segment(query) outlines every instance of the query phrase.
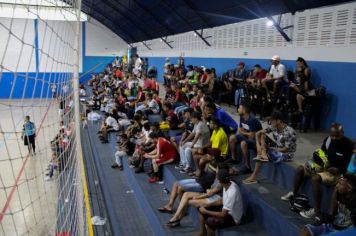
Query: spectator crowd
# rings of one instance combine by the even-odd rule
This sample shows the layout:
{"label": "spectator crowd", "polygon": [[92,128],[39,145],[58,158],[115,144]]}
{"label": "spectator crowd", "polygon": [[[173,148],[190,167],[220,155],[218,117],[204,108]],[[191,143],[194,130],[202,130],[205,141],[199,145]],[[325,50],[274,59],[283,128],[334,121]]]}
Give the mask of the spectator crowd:
{"label": "spectator crowd", "polygon": [[[304,58],[297,58],[295,72],[288,72],[278,55],[271,57],[271,67],[267,70],[256,64],[249,72],[243,62],[238,63],[237,68],[224,74],[218,79],[215,69],[188,65],[184,66],[184,58],[179,58],[177,65],[173,65],[167,57],[163,70],[163,86],[157,82],[156,70],[145,65],[145,61],[135,54],[132,65],[124,65],[118,58],[101,73],[93,74],[84,89],[90,89],[86,113],[90,119],[96,113],[103,116],[102,123],[98,132],[98,138],[103,143],[109,143],[109,133],[114,133],[117,143],[117,150],[113,159],[112,168],[124,171],[123,159],[127,159],[131,167],[137,174],[147,172],[149,176],[148,183],[160,183],[163,179],[163,165],[174,164],[178,172],[187,177],[173,184],[169,201],[157,210],[163,213],[175,213],[167,223],[168,227],[179,227],[181,219],[185,217],[188,206],[196,207],[199,213],[200,229],[197,235],[213,235],[216,229],[239,225],[243,222],[243,201],[239,186],[233,175],[245,175],[242,185],[258,184],[258,176],[264,163],[271,162],[276,164],[293,161],[297,148],[297,137],[296,126],[289,114],[293,117],[307,115],[306,107],[315,101],[315,97],[320,96],[321,91],[311,83],[311,70]],[[337,122],[330,126],[330,133],[313,153],[304,153],[310,159],[296,170],[293,189],[280,199],[289,201],[301,196],[300,188],[304,181],[310,177],[314,196],[314,207],[300,210],[300,216],[316,220],[301,230],[301,235],[318,235],[351,227],[356,224],[356,176],[355,145],[344,133],[343,126]],[[334,186],[330,212],[321,212],[322,191],[321,185]],[[239,119],[235,120],[222,106],[218,105],[215,101],[235,104]],[[260,117],[266,117],[267,125],[256,118],[257,113]],[[174,211],[174,203],[179,200],[179,207]],[[159,95],[164,86],[164,96]],[[57,144],[62,137],[52,141]],[[64,127],[61,132],[65,133],[69,131]]]}

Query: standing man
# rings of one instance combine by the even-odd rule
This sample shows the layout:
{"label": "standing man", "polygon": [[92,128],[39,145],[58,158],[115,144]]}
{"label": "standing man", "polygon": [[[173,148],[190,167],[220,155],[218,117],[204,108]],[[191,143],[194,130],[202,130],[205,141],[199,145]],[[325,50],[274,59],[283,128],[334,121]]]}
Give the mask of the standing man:
{"label": "standing man", "polygon": [[36,132],[36,128],[34,123],[30,121],[30,116],[26,116],[25,118],[25,122],[23,126],[22,134],[21,139],[24,140],[24,145],[27,146],[28,146],[29,153],[31,154],[31,150],[32,150],[34,155],[36,154],[35,149],[35,142]]}

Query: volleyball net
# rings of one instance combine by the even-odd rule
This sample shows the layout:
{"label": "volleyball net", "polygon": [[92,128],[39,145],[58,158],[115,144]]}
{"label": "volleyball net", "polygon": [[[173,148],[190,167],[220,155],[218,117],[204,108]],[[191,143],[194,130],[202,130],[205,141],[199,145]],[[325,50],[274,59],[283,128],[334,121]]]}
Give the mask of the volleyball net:
{"label": "volleyball net", "polygon": [[80,10],[81,0],[2,0],[0,4],[0,191],[0,235],[92,235],[90,219],[90,213],[80,141],[79,91],[80,49],[81,22],[84,17]]}

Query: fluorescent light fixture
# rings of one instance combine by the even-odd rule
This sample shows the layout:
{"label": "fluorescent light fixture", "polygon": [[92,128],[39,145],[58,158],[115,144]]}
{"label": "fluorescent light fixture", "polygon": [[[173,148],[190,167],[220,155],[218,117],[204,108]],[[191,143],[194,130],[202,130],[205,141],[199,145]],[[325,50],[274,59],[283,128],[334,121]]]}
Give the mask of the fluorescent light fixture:
{"label": "fluorescent light fixture", "polygon": [[[43,20],[68,21],[77,21],[77,10],[72,8],[72,6],[62,1],[58,0],[44,0],[40,1],[36,0],[0,0],[0,18],[8,18],[31,19],[35,19],[39,18]],[[88,17],[85,13],[81,12],[80,21],[87,21]]]}
{"label": "fluorescent light fixture", "polygon": [[272,27],[274,24],[272,20],[268,20],[266,23],[267,28],[268,27]]}

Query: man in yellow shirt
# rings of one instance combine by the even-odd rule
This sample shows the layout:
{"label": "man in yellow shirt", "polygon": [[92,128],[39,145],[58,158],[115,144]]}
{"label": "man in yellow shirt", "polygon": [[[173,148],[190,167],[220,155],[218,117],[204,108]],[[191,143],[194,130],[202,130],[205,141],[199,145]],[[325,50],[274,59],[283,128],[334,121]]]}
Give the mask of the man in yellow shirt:
{"label": "man in yellow shirt", "polygon": [[199,177],[201,174],[201,170],[203,170],[206,164],[210,162],[215,159],[217,161],[222,161],[226,160],[228,153],[228,147],[229,149],[228,143],[228,139],[227,135],[217,119],[213,118],[211,120],[209,125],[211,130],[212,130],[212,134],[210,138],[210,142],[203,147],[203,150],[207,149],[207,154],[202,154],[204,155],[198,154],[194,155],[193,158],[197,169],[194,176]]}

